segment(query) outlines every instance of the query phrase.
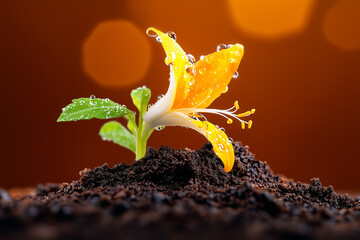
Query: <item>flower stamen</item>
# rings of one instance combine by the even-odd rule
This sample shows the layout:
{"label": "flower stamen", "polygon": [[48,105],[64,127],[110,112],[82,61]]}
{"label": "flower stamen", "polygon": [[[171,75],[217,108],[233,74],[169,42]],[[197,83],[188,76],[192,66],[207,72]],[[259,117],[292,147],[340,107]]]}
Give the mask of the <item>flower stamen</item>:
{"label": "flower stamen", "polygon": [[234,106],[225,110],[217,109],[210,109],[192,108],[188,108],[178,109],[176,110],[185,113],[183,114],[189,115],[194,114],[202,117],[205,118],[205,116],[199,113],[211,113],[219,115],[227,119],[227,124],[232,124],[233,122],[233,118],[239,121],[241,124],[242,129],[244,129],[247,124],[249,129],[250,129],[252,125],[252,121],[251,120],[248,122],[241,119],[239,118],[244,117],[246,117],[251,115],[255,113],[255,109],[250,110],[243,113],[237,114],[236,113],[239,108],[238,101],[235,101]]}
{"label": "flower stamen", "polygon": [[237,111],[239,109],[239,105],[237,99],[234,103],[234,106]]}

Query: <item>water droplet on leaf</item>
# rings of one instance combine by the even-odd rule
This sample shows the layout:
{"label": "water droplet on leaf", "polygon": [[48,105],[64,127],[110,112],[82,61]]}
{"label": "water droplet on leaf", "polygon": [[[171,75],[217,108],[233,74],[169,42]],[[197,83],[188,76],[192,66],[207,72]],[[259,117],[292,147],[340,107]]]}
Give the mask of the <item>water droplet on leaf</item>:
{"label": "water droplet on leaf", "polygon": [[90,105],[94,105],[93,106],[97,104],[97,103],[93,101],[94,99],[95,101],[96,97],[95,95],[91,95],[90,98],[90,102],[89,100]]}

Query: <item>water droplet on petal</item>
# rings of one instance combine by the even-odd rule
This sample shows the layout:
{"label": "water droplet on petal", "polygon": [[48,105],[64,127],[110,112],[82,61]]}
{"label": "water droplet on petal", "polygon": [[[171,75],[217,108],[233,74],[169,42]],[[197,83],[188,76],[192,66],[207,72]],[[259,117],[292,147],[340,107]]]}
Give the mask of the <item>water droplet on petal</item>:
{"label": "water droplet on petal", "polygon": [[176,41],[176,34],[174,32],[170,31],[166,33],[169,37]]}
{"label": "water droplet on petal", "polygon": [[90,100],[92,100],[96,99],[96,96],[95,95],[91,95],[90,98]]}
{"label": "water droplet on petal", "polygon": [[148,104],[148,110],[155,105],[153,104]]}
{"label": "water droplet on petal", "polygon": [[203,60],[205,56],[203,55],[201,55],[199,59],[202,60]]}
{"label": "water droplet on petal", "polygon": [[158,96],[157,99],[159,100],[166,95],[162,94]]}
{"label": "water droplet on petal", "polygon": [[238,78],[239,74],[237,71],[236,71],[233,76],[233,78]]}
{"label": "water droplet on petal", "polygon": [[206,121],[207,121],[207,118],[202,114],[200,113],[196,113],[201,117]]}
{"label": "water droplet on petal", "polygon": [[166,127],[164,126],[159,126],[155,128],[155,130],[160,131],[164,129]]}
{"label": "water droplet on petal", "polygon": [[191,54],[187,54],[188,59],[190,64],[193,65],[195,62],[196,61],[194,56]]}
{"label": "water droplet on petal", "polygon": [[157,42],[161,42],[161,38],[158,36],[155,38]]}
{"label": "water droplet on petal", "polygon": [[228,47],[224,44],[219,44],[217,47],[217,51],[220,51],[225,49]]}
{"label": "water droplet on petal", "polygon": [[225,148],[223,144],[222,143],[218,143],[218,146],[221,151],[223,151]]}
{"label": "water droplet on petal", "polygon": [[187,69],[186,67],[186,71],[189,75],[194,76],[195,75],[195,71],[192,67],[188,67]]}

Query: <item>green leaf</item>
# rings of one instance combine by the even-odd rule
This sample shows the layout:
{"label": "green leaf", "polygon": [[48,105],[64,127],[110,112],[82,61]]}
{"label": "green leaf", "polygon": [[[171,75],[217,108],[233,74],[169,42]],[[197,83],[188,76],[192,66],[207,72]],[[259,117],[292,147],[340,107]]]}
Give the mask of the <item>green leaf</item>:
{"label": "green leaf", "polygon": [[131,95],[131,97],[135,106],[137,107],[140,113],[144,113],[146,112],[148,103],[151,96],[151,90],[144,86],[136,89],[132,90]]}
{"label": "green leaf", "polygon": [[105,123],[100,130],[99,134],[103,139],[104,140],[113,141],[113,142],[130,150],[136,154],[136,147],[135,136],[130,133],[127,129],[118,122],[116,121],[112,121]]}
{"label": "green leaf", "polygon": [[135,113],[133,112],[129,113],[131,114],[126,115],[127,121],[128,119],[127,128],[135,135],[137,127],[135,117]]}
{"label": "green leaf", "polygon": [[72,100],[73,103],[70,104],[64,108],[62,113],[56,122],[71,121],[82,120],[96,118],[101,119],[105,119],[121,117],[130,113],[131,111],[127,109],[125,105],[120,105],[108,99],[90,98],[81,98]]}

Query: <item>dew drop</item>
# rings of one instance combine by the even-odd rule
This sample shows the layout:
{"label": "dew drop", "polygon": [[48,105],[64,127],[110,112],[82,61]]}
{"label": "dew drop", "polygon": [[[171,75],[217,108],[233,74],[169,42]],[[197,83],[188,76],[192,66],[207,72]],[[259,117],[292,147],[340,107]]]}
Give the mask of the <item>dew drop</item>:
{"label": "dew drop", "polygon": [[155,130],[160,131],[164,129],[166,127],[164,126],[159,126],[155,128]]}
{"label": "dew drop", "polygon": [[186,67],[186,71],[189,75],[194,76],[195,75],[195,71],[192,67],[188,67],[187,69]]}
{"label": "dew drop", "polygon": [[239,74],[237,71],[236,71],[233,76],[233,78],[238,78]]}
{"label": "dew drop", "polygon": [[65,108],[62,108],[62,111],[65,111]]}
{"label": "dew drop", "polygon": [[197,113],[198,115],[202,117],[205,121],[208,121],[206,117],[202,114],[201,113]]}
{"label": "dew drop", "polygon": [[96,99],[95,95],[91,95],[90,98],[90,102],[89,100],[90,105],[94,105],[93,106],[97,104],[97,102],[91,101]]}
{"label": "dew drop", "polygon": [[159,100],[165,96],[166,95],[162,94],[158,96],[157,99]]}
{"label": "dew drop", "polygon": [[176,41],[176,34],[174,32],[170,31],[166,33],[169,37]]}
{"label": "dew drop", "polygon": [[225,148],[223,144],[222,143],[218,143],[218,146],[221,151],[223,151]]}
{"label": "dew drop", "polygon": [[194,116],[188,116],[191,118],[195,120],[200,121],[198,117]]}
{"label": "dew drop", "polygon": [[217,46],[217,50],[218,52],[222,50],[227,49],[227,45],[223,44],[220,44]]}
{"label": "dew drop", "polygon": [[201,55],[199,59],[202,60],[203,60],[205,56],[203,55]]}
{"label": "dew drop", "polygon": [[190,64],[193,65],[194,64],[196,60],[194,56],[191,54],[187,54],[188,59]]}
{"label": "dew drop", "polygon": [[159,36],[155,36],[157,37],[155,38],[157,42],[161,42],[161,38]]}

